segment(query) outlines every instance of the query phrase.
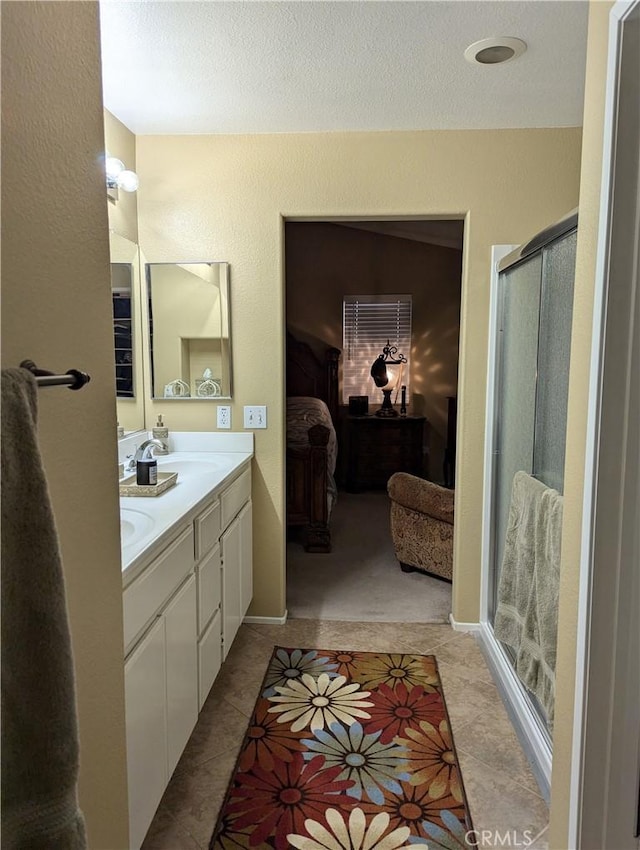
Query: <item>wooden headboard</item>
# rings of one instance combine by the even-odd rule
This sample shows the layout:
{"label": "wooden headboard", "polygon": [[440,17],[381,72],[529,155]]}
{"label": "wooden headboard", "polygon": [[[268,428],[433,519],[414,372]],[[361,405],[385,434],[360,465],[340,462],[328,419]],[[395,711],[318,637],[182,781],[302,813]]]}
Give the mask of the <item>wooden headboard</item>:
{"label": "wooden headboard", "polygon": [[338,406],[338,363],[341,353],[339,349],[332,347],[326,349],[323,363],[318,359],[308,344],[300,341],[287,331],[286,379],[286,390],[287,396],[308,396],[322,399],[326,403],[335,426],[337,424]]}

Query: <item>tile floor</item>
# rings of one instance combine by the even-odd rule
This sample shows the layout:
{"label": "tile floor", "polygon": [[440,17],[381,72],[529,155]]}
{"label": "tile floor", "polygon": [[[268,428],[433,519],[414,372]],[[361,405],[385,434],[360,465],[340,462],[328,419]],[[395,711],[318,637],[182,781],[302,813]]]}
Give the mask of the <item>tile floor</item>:
{"label": "tile floor", "polygon": [[336,622],[294,619],[281,626],[243,625],[204,706],[195,729],[165,793],[141,850],[206,850],[274,644],[312,648],[415,652],[436,655],[474,826],[478,832],[488,831],[481,847],[529,846],[529,850],[547,850],[544,830],[548,821],[548,812],[481,653],[472,636],[453,631],[448,625]]}

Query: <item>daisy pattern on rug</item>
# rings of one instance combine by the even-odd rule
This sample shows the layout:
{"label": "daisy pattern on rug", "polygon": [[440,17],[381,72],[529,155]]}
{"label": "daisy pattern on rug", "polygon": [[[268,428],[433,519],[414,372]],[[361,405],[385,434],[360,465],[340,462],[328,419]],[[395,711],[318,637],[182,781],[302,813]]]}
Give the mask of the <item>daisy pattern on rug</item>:
{"label": "daisy pattern on rug", "polygon": [[294,752],[307,749],[301,739],[305,733],[295,732],[279,723],[276,717],[269,713],[269,702],[263,701],[256,706],[253,718],[246,735],[246,743],[238,761],[238,768],[242,771],[247,771],[257,762],[262,769],[269,771],[273,770],[276,758],[287,762],[292,760]]}
{"label": "daisy pattern on rug", "polygon": [[332,724],[329,730],[321,729],[316,730],[314,739],[305,739],[301,742],[306,746],[305,759],[310,759],[316,754],[324,755],[326,767],[340,766],[342,770],[337,778],[352,780],[353,784],[346,792],[360,801],[364,792],[371,802],[382,805],[384,801],[382,787],[400,794],[401,788],[399,780],[409,780],[409,774],[402,771],[406,764],[406,750],[394,743],[380,743],[380,732],[366,735],[359,721],[346,728],[338,724]]}
{"label": "daisy pattern on rug", "polygon": [[422,687],[416,685],[409,691],[401,681],[393,691],[387,684],[382,684],[370,695],[373,703],[369,711],[370,719],[365,725],[365,732],[381,731],[381,743],[387,743],[403,733],[407,726],[416,726],[421,720],[439,723],[444,719],[443,701],[439,693],[426,693]]}
{"label": "daisy pattern on rug", "polygon": [[384,683],[393,690],[401,682],[407,687],[419,686],[427,691],[435,691],[439,681],[434,658],[430,656],[423,656],[397,653],[383,654],[371,654],[369,660],[358,665],[358,669],[353,678],[366,688],[375,688]]}
{"label": "daisy pattern on rug", "polygon": [[358,804],[368,816],[375,814],[382,808],[390,815],[390,823],[392,827],[406,826],[410,828],[412,833],[417,835],[423,833],[423,822],[433,823],[446,828],[441,816],[444,809],[458,817],[465,818],[465,805],[449,794],[437,799],[431,797],[426,786],[415,786],[406,781],[402,781],[400,793],[384,789],[384,802],[382,806],[363,801]]}
{"label": "daisy pattern on rug", "polygon": [[431,798],[438,799],[448,792],[452,794],[456,800],[462,801],[462,792],[456,759],[447,721],[443,719],[437,729],[430,723],[421,720],[418,729],[407,727],[405,731],[406,738],[398,738],[396,742],[407,747],[411,776],[410,783],[414,785],[427,785]]}
{"label": "daisy pattern on rug", "polygon": [[440,814],[446,830],[432,822],[423,822],[422,827],[428,838],[424,839],[410,839],[412,848],[424,844],[431,850],[467,850],[471,847],[477,846],[473,830],[471,830],[450,811],[445,810]]}
{"label": "daisy pattern on rug", "polygon": [[368,653],[364,652],[356,652],[340,650],[341,651],[327,651],[326,654],[329,662],[336,665],[336,670],[337,674],[353,679],[360,665],[366,664]]}
{"label": "daisy pattern on rug", "polygon": [[248,833],[248,847],[271,846],[266,839],[273,834],[276,850],[288,850],[287,834],[291,832],[301,832],[306,818],[322,816],[328,807],[337,805],[348,810],[357,802],[345,794],[351,782],[337,779],[340,767],[323,770],[323,757],[319,756],[304,764],[301,754],[296,753],[290,763],[276,761],[273,771],[264,771],[256,764],[250,772],[238,775],[236,788],[232,789],[226,810],[227,828]]}
{"label": "daisy pattern on rug", "polygon": [[284,648],[278,648],[271,661],[265,678],[263,696],[267,697],[276,693],[275,686],[286,686],[291,680],[300,678],[304,673],[316,677],[323,673],[334,676],[338,667],[337,663],[332,663],[326,654],[320,655],[314,650],[304,652],[299,649],[288,650]]}
{"label": "daisy pattern on rug", "polygon": [[389,816],[384,812],[380,812],[367,822],[364,812],[359,808],[354,808],[346,820],[343,814],[334,809],[327,809],[325,814],[326,825],[310,819],[306,820],[304,825],[309,837],[298,834],[289,834],[288,839],[291,845],[299,850],[411,850],[411,845],[406,843],[410,833],[409,829],[404,827],[388,832]]}
{"label": "daisy pattern on rug", "polygon": [[279,714],[278,723],[287,723],[293,721],[290,728],[294,733],[308,726],[313,731],[329,726],[335,722],[343,722],[349,725],[357,718],[369,719],[370,715],[364,710],[373,705],[365,699],[369,696],[369,691],[361,691],[358,683],[348,684],[345,676],[339,676],[332,679],[325,673],[321,673],[317,680],[307,674],[303,674],[300,680],[292,680],[287,687],[275,687],[279,695],[269,697],[270,703],[276,703],[268,711]]}

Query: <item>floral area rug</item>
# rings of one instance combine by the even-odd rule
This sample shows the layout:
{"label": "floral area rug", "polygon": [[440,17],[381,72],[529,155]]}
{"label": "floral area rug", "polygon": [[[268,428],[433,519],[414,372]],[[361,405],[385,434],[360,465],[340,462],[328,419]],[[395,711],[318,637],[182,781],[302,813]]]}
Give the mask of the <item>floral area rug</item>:
{"label": "floral area rug", "polygon": [[240,848],[274,848],[278,850],[407,850],[421,846],[435,850],[459,850],[473,846],[473,832],[436,663],[435,656],[318,650],[275,647],[210,844],[210,850],[236,850]]}

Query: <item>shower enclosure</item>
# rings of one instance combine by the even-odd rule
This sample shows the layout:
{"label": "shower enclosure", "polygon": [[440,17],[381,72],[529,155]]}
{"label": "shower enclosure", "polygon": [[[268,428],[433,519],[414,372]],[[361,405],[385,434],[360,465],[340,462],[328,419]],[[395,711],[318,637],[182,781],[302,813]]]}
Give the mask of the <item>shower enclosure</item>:
{"label": "shower enclosure", "polygon": [[574,213],[536,236],[525,245],[506,255],[497,265],[492,296],[493,326],[490,359],[486,458],[484,576],[484,599],[481,635],[516,726],[521,733],[544,792],[550,782],[551,742],[544,714],[536,699],[514,675],[512,651],[496,639],[493,629],[514,474],[521,470],[562,494],[563,488],[577,217]]}

